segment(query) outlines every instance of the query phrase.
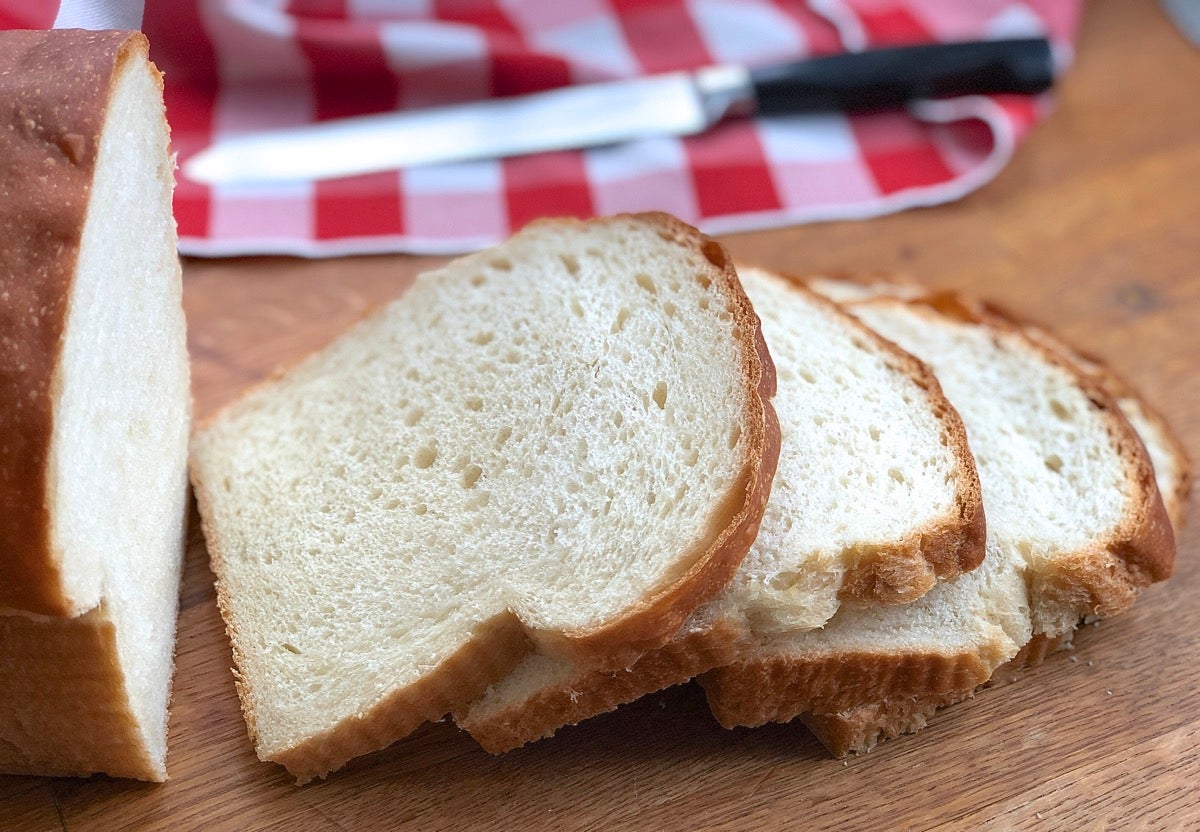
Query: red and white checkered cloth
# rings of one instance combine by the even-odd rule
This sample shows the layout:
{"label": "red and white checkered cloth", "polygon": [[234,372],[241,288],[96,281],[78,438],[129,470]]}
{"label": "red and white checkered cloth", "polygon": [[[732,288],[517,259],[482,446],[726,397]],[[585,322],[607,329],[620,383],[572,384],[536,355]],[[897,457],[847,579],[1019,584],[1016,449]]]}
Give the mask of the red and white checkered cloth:
{"label": "red and white checkered cloth", "polygon": [[[416,108],[728,62],[757,66],[852,49],[917,42],[1044,34],[1055,40],[1059,56],[1069,56],[1083,0],[409,0],[145,0],[144,23],[156,62],[165,72],[168,115],[181,162],[219,137],[401,107]],[[379,173],[326,182],[244,187],[205,187],[182,178],[175,194],[181,252],[197,255],[280,253],[316,256],[388,251],[454,253],[497,242],[535,217],[660,209],[715,233],[839,218],[860,218],[957,199],[995,176],[1045,109],[1044,100],[1015,96],[973,96],[881,114],[800,116],[730,121],[698,137],[652,139],[606,148]],[[65,0],[42,3],[0,0],[0,26],[96,25],[107,14],[136,15],[140,0]]]}

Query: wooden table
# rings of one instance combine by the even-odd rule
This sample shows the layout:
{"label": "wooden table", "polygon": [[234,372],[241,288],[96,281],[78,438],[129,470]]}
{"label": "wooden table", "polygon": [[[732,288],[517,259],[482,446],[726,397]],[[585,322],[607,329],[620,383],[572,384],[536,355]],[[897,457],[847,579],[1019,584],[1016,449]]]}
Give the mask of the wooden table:
{"label": "wooden table", "polygon": [[[240,715],[202,541],[194,534],[182,597],[168,784],[157,786],[109,780],[0,778],[0,830],[86,830],[667,829],[1200,829],[1200,519],[1180,539],[1176,576],[1148,591],[1130,613],[1079,633],[1073,658],[1060,654],[1016,684],[945,711],[927,730],[844,763],[830,759],[799,724],[726,732],[713,723],[697,686],[671,689],[501,758],[489,757],[450,724],[431,725],[389,750],[358,761],[325,782],[296,789],[282,768],[256,761]],[[1075,66],[1062,84],[1056,113],[1032,135],[997,181],[957,204],[865,222],[818,225],[725,238],[735,256],[788,270],[883,270],[985,295],[1021,314],[1047,323],[1076,345],[1105,357],[1142,389],[1200,457],[1200,52],[1186,44],[1147,0],[1106,0],[1088,8]],[[434,261],[399,256],[319,262],[271,259],[187,262],[184,274],[198,416],[204,416],[276,367],[327,341],[371,307],[402,292],[412,275]]]}

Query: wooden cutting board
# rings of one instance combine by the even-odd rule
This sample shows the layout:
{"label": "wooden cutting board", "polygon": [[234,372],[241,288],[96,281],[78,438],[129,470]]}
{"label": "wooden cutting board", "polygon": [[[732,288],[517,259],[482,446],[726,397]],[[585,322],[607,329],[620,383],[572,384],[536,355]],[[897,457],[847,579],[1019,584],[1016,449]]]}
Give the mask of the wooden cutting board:
{"label": "wooden cutting board", "polygon": [[[1132,612],[1079,632],[1073,653],[1057,655],[1020,682],[945,711],[924,731],[845,762],[831,760],[799,724],[725,732],[713,722],[695,685],[669,690],[500,758],[489,757],[450,724],[438,724],[321,782],[297,789],[281,768],[256,761],[239,712],[203,542],[193,530],[182,597],[168,783],[0,777],[0,830],[195,830],[664,829],[1175,829],[1200,828],[1200,535],[1197,517],[1180,541],[1176,577],[1146,592]],[[725,238],[735,257],[792,272],[885,270],[986,296],[1110,361],[1163,411],[1195,458],[1200,445],[1200,59],[1149,3],[1108,0],[1088,7],[1075,66],[1062,84],[1057,108],[996,182],[957,204],[866,222],[821,225]],[[402,293],[414,274],[437,261],[396,256],[316,262],[258,258],[186,263],[185,284],[197,414],[202,419],[246,387],[326,342],[378,303]]]}

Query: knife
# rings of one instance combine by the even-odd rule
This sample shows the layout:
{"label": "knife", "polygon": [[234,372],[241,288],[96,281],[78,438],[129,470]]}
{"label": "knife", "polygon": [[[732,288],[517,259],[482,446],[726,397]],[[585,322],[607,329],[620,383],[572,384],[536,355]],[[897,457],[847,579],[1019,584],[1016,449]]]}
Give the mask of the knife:
{"label": "knife", "polygon": [[546,151],[600,146],[652,136],[697,134],[730,116],[765,116],[831,111],[867,111],[897,107],[913,99],[983,93],[1038,93],[1053,83],[1053,58],[1046,39],[1018,39],[909,46],[835,55],[758,69],[723,65],[634,79],[561,88],[541,93],[436,108],[368,115],[223,139],[193,156],[183,166],[184,174],[195,181],[216,185],[318,180],[431,164],[509,157]]}

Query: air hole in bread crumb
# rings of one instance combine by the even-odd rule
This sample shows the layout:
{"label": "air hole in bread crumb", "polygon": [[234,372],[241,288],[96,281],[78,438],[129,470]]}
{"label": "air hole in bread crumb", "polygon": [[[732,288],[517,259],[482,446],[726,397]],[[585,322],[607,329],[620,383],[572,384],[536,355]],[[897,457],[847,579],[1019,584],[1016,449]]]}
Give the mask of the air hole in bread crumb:
{"label": "air hole in bread crumb", "polygon": [[818,414],[814,415],[812,420],[814,424],[818,427],[823,426],[826,422],[826,418],[823,416]]}
{"label": "air hole in bread crumb", "polygon": [[577,494],[581,492],[582,488],[578,482],[574,480],[569,480],[566,485],[566,491],[571,494]]}
{"label": "air hole in bread crumb", "polygon": [[476,464],[471,464],[463,471],[462,484],[464,488],[473,488],[476,484],[482,474],[482,468]]}
{"label": "air hole in bread crumb", "polygon": [[230,477],[224,477],[222,481],[222,486],[225,492],[230,493],[232,490],[232,485]]}
{"label": "air hole in bread crumb", "polygon": [[347,470],[345,465],[340,464],[336,466],[333,472],[334,476],[340,479],[345,478]]}
{"label": "air hole in bread crumb", "polygon": [[671,278],[668,284],[668,287],[671,292],[679,292],[681,288],[681,284],[677,279]]}
{"label": "air hole in bread crumb", "polygon": [[562,263],[570,275],[574,276],[578,276],[580,272],[580,265],[578,260],[574,255],[568,254],[562,254],[560,257]]}
{"label": "air hole in bread crumb", "polygon": [[437,450],[435,445],[427,445],[418,449],[414,457],[414,465],[420,469],[426,469],[433,465],[437,457]]}
{"label": "air hole in bread crumb", "polygon": [[705,297],[701,297],[699,301],[699,309],[706,311],[710,308],[710,302],[709,298]]}
{"label": "air hole in bread crumb", "polygon": [[468,410],[476,412],[481,411],[483,407],[482,399],[476,396],[470,396],[465,400],[465,405]]}
{"label": "air hole in bread crumb", "polygon": [[869,434],[871,439],[875,441],[879,441],[881,434],[880,430],[875,426],[869,426]]}
{"label": "air hole in bread crumb", "polygon": [[671,318],[675,317],[676,311],[676,307],[674,303],[668,301],[664,303],[663,308],[666,315]]}
{"label": "air hole in bread crumb", "polygon": [[394,510],[400,506],[400,500],[396,498],[392,498],[387,500],[383,507],[387,510]]}
{"label": "air hole in bread crumb", "polygon": [[649,492],[646,496],[646,501],[648,506],[653,506],[656,500],[656,496],[654,492]]}
{"label": "air hole in bread crumb", "polygon": [[415,515],[421,516],[426,514],[428,510],[428,505],[421,503],[415,506],[413,510]]}
{"label": "air hole in bread crumb", "polygon": [[[712,284],[711,278],[706,274],[701,273],[696,276],[696,281],[702,288],[706,290],[710,288]],[[703,308],[707,308],[706,304]]]}
{"label": "air hole in bread crumb", "polygon": [[613,422],[615,427],[619,428],[623,425],[624,419],[623,414],[619,411],[613,413]]}
{"label": "air hole in bread crumb", "polygon": [[480,346],[484,346],[493,341],[495,336],[493,332],[487,331],[478,333],[471,338],[471,342]]}
{"label": "air hole in bread crumb", "polygon": [[637,285],[652,295],[657,295],[657,289],[651,277],[645,273],[638,273],[635,278]]}
{"label": "air hole in bread crumb", "polygon": [[697,465],[699,458],[699,451],[693,448],[687,451],[684,458],[684,464],[690,467]]}
{"label": "air hole in bread crumb", "polygon": [[407,370],[405,374],[405,378],[410,381],[420,381],[420,373],[418,369],[414,367]]}
{"label": "air hole in bread crumb", "polygon": [[1070,420],[1070,414],[1068,410],[1061,402],[1056,399],[1051,399],[1049,403],[1052,412],[1059,418],[1065,421]]}
{"label": "air hole in bread crumb", "polygon": [[408,426],[415,426],[421,419],[424,415],[424,410],[419,407],[418,408],[414,408],[407,413],[404,419],[404,423]]}
{"label": "air hole in bread crumb", "polygon": [[505,353],[504,359],[507,363],[514,364],[519,363],[521,360],[520,352],[516,350],[510,349]]}
{"label": "air hole in bread crumb", "polygon": [[470,284],[474,287],[482,287],[486,282],[486,278],[482,275],[473,275],[470,280]]}
{"label": "air hole in bread crumb", "polygon": [[281,645],[283,649],[289,652],[297,655],[301,654],[301,650],[289,642],[283,642]]}
{"label": "air hole in bread crumb", "polygon": [[1047,468],[1053,472],[1058,473],[1062,470],[1063,463],[1060,457],[1056,454],[1052,454],[1047,456],[1044,461]]}
{"label": "air hole in bread crumb", "polygon": [[660,381],[656,386],[653,393],[653,399],[660,409],[665,409],[665,405],[667,394],[667,383]]}
{"label": "air hole in bread crumb", "polygon": [[903,483],[906,481],[902,472],[896,468],[890,468],[888,472],[889,477],[898,483]]}
{"label": "air hole in bread crumb", "polygon": [[732,448],[736,447],[740,440],[742,433],[741,425],[734,425],[730,433],[728,443],[728,447],[732,449]]}
{"label": "air hole in bread crumb", "polygon": [[816,379],[814,375],[811,371],[803,368],[799,370],[799,376],[806,382],[810,384],[816,384]]}
{"label": "air hole in bread crumb", "polygon": [[506,258],[500,257],[495,257],[488,264],[493,268],[500,271],[511,271],[512,267],[513,267],[511,261]]}
{"label": "air hole in bread crumb", "polygon": [[495,442],[495,447],[498,449],[502,447],[510,438],[513,432],[512,428],[506,426],[497,431]]}
{"label": "air hole in bread crumb", "polygon": [[570,303],[570,310],[575,316],[582,319],[586,316],[583,308],[578,299],[572,299]]}
{"label": "air hole in bread crumb", "polygon": [[630,310],[624,307],[619,310],[615,319],[610,329],[610,333],[613,334],[619,333],[624,327],[630,316]]}

